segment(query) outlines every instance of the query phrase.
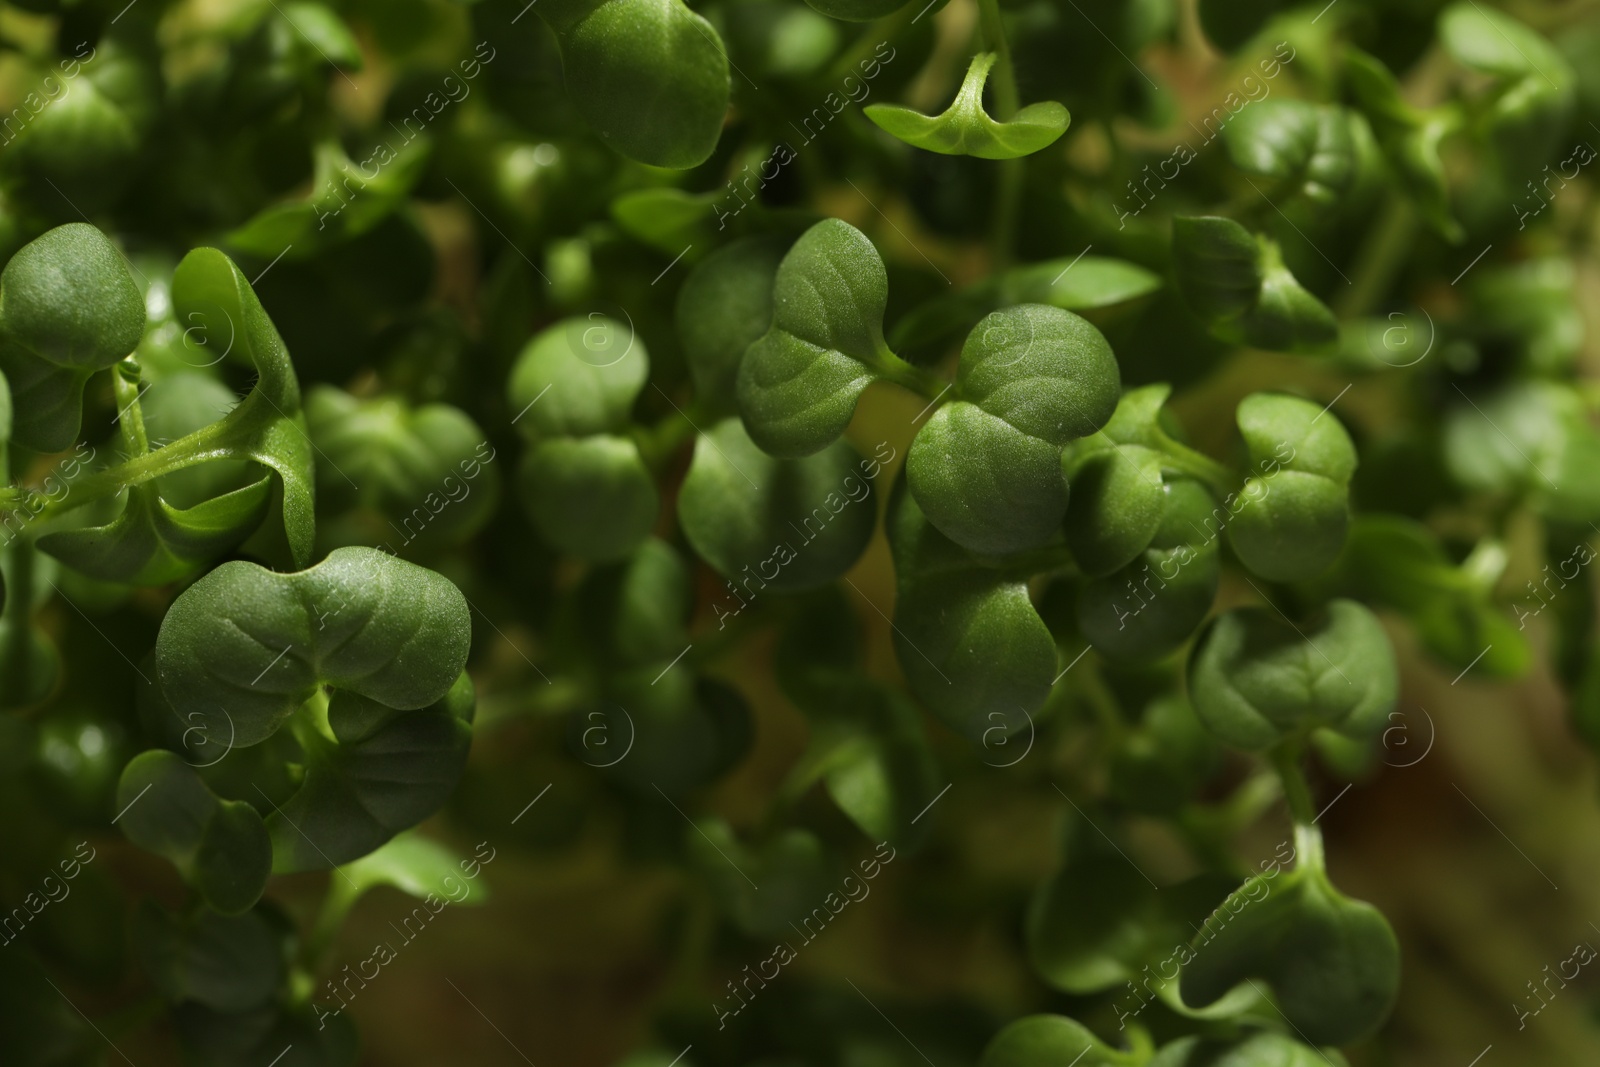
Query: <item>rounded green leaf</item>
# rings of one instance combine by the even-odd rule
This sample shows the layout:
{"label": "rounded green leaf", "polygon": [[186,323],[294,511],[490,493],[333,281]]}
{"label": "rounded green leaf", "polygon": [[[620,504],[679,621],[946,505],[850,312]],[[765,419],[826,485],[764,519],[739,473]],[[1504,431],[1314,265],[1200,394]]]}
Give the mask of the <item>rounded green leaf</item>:
{"label": "rounded green leaf", "polygon": [[651,537],[621,563],[593,569],[579,589],[576,623],[581,646],[577,651],[604,664],[631,667],[672,661],[689,643],[686,624],[693,603],[689,570],[680,554],[666,542]]}
{"label": "rounded green leaf", "polygon": [[1313,577],[1327,569],[1338,557],[1344,544],[1348,523],[1348,490],[1326,478],[1297,471],[1281,471],[1266,478],[1249,478],[1240,493],[1244,503],[1227,526],[1229,544],[1242,563],[1254,574],[1273,581],[1294,581]]}
{"label": "rounded green leaf", "polygon": [[1167,495],[1162,476],[1161,454],[1137,444],[1095,450],[1079,460],[1063,452],[1062,465],[1071,486],[1071,499],[1065,521],[1066,540],[1081,571],[1092,577],[1106,576],[1133,561],[1148,546],[1163,521]]}
{"label": "rounded green leaf", "polygon": [[830,870],[831,861],[817,837],[808,830],[791,828],[780,831],[758,846],[748,846],[740,841],[729,824],[719,817],[697,819],[693,827],[684,829],[688,856],[707,884],[721,911],[747,936],[795,938],[801,923],[811,938],[821,933],[834,914],[825,902],[831,895],[836,902],[845,900],[838,892],[839,883]]}
{"label": "rounded green leaf", "polygon": [[327,707],[325,733],[319,724],[296,731],[304,749],[305,775],[299,788],[267,816],[275,873],[323,869],[361,858],[441,809],[458,786],[470,745],[475,696],[471,680],[463,670],[438,699],[419,709],[398,710],[347,688],[335,692]]}
{"label": "rounded green leaf", "polygon": [[901,486],[891,504],[890,537],[900,582],[894,610],[896,655],[912,692],[946,723],[978,745],[991,741],[996,722],[1021,728],[1019,709],[1030,715],[1043,705],[1058,670],[1054,640],[1031,602],[1026,582],[977,564],[964,550],[934,529],[921,512],[913,495]]}
{"label": "rounded green leaf", "polygon": [[1254,393],[1242,400],[1237,409],[1236,420],[1254,466],[1265,469],[1273,459],[1279,461],[1285,469],[1316,474],[1343,485],[1352,477],[1358,461],[1354,445],[1339,419],[1323,407],[1297,397],[1271,393]]}
{"label": "rounded green leaf", "polygon": [[1038,547],[1056,534],[1067,507],[1067,485],[1060,464],[1061,448],[1072,439],[1096,432],[1116,409],[1120,385],[1116,360],[1102,333],[1072,312],[1041,305],[1021,305],[990,313],[972,329],[962,349],[957,383],[960,399],[939,409],[919,432],[907,458],[908,481],[924,513],[943,534],[976,553],[1001,554]]}
{"label": "rounded green leaf", "polygon": [[889,354],[881,330],[887,295],[887,273],[875,247],[863,233],[839,219],[827,219],[806,230],[783,258],[774,281],[772,326],[748,349],[739,367],[737,389],[740,409],[749,435],[766,453],[794,458],[818,451],[842,435],[866,386],[878,375],[874,368]]}
{"label": "rounded green leaf", "polygon": [[1183,1002],[1200,1009],[1217,1001],[1242,981],[1259,978],[1271,986],[1283,1016],[1303,1039],[1319,1045],[1345,1045],[1374,1033],[1393,1008],[1399,987],[1399,947],[1392,929],[1376,907],[1342,896],[1318,869],[1301,869],[1254,877],[1225,901],[1195,936],[1179,981]]}
{"label": "rounded green leaf", "polygon": [[568,99],[599,137],[624,156],[654,166],[684,169],[704,163],[717,144],[729,102],[729,62],[716,29],[679,0],[548,0],[535,11],[555,32],[561,51]]}
{"label": "rounded green leaf", "polygon": [[1358,462],[1355,447],[1337,417],[1306,400],[1277,394],[1257,393],[1240,402],[1237,418],[1255,473],[1242,488],[1227,529],[1231,546],[1248,569],[1270,580],[1297,580],[1316,576],[1334,562],[1344,544],[1348,522],[1348,484]]}
{"label": "rounded green leaf", "polygon": [[1242,171],[1273,179],[1320,209],[1339,204],[1356,186],[1361,177],[1361,144],[1372,140],[1363,117],[1336,105],[1316,105],[1297,100],[1274,98],[1261,100],[1241,112],[1224,130],[1224,140],[1232,163]]}
{"label": "rounded green leaf", "polygon": [[985,1046],[978,1067],[1058,1067],[1064,1063],[1075,1067],[1117,1067],[1127,1058],[1105,1045],[1088,1028],[1065,1016],[1041,1014],[1018,1019],[1006,1026]]}
{"label": "rounded green leaf", "polygon": [[1092,323],[1069,310],[1027,303],[993,312],[975,326],[962,346],[956,387],[961,398],[974,404],[1026,434],[1060,446],[1101,429],[1114,414],[1121,392],[1119,367],[1108,341]]}
{"label": "rounded green leaf", "polygon": [[563,438],[539,442],[525,455],[519,469],[519,490],[524,507],[542,538],[560,552],[588,560],[611,561],[627,556],[649,536],[661,508],[655,481],[632,439],[600,435],[586,438]]}
{"label": "rounded green leaf", "polygon": [[510,378],[509,395],[516,427],[531,441],[557,436],[581,436],[614,432],[629,425],[631,408],[649,376],[649,356],[630,325],[596,313],[587,316],[567,318],[538,333],[521,351]]}
{"label": "rounded green leaf", "polygon": [[59,366],[91,370],[107,367],[135,351],[144,332],[145,302],[119,250],[97,229],[85,223],[70,223],[49,231],[17,251],[0,274],[0,330],[8,340]]}
{"label": "rounded green leaf", "polygon": [[1076,620],[1084,636],[1104,655],[1121,660],[1152,660],[1174,651],[1193,634],[1211,611],[1219,583],[1218,534],[1228,514],[1198,481],[1178,477],[1164,483],[1165,498],[1160,526],[1146,549],[1131,563],[1109,576],[1090,580],[1081,587],[1076,604]]}
{"label": "rounded green leaf", "polygon": [[1318,618],[1293,625],[1273,608],[1242,608],[1225,613],[1211,623],[1190,655],[1187,686],[1195,711],[1218,738],[1235,748],[1265,749],[1282,738],[1324,727],[1353,738],[1368,738],[1380,729],[1398,697],[1398,672],[1394,652],[1385,631],[1371,611],[1354,601],[1332,600]]}
{"label": "rounded green leaf", "polygon": [[1028,105],[1004,122],[997,122],[984,111],[982,103],[983,87],[998,55],[992,52],[975,55],[953,102],[941,115],[929,116],[897,104],[867,104],[863,113],[881,128],[907,144],[946,155],[967,155],[996,160],[1017,158],[1041,151],[1061,137],[1071,120],[1066,107],[1052,100]]}
{"label": "rounded green leaf", "polygon": [[1068,486],[1060,467],[1060,446],[1031,436],[969,402],[957,401],[937,410],[915,437],[906,462],[908,482],[924,512],[945,536],[976,553],[997,555],[1038,547],[1057,533],[1068,503]]}
{"label": "rounded green leaf", "polygon": [[461,410],[446,403],[412,406],[393,397],[360,399],[332,386],[317,386],[306,397],[307,429],[319,452],[317,490],[319,503],[331,513],[360,508],[382,517],[383,525],[371,524],[385,539],[398,532],[405,543],[424,537],[435,543],[457,541],[476,531],[492,514],[498,493],[498,470],[492,466],[496,453],[477,424]]}
{"label": "rounded green leaf", "polygon": [[321,563],[305,571],[281,575],[244,561],[226,562],[190,586],[171,604],[156,643],[156,665],[162,690],[180,717],[198,716],[213,737],[234,737],[236,746],[249,746],[268,737],[323,684],[401,709],[424,708],[446,695],[463,669],[472,633],[466,601],[449,579],[371,548],[353,547],[335,550]]}
{"label": "rounded green leaf", "polygon": [[876,524],[877,503],[873,480],[882,463],[862,456],[849,442],[837,441],[822,451],[800,459],[776,459],[759,450],[737,418],[723,420],[697,439],[694,457],[680,491],[678,509],[684,532],[696,552],[727,578],[742,583],[755,576],[755,589],[800,590],[831,582],[849,569],[862,554]]}
{"label": "rounded green leaf", "polygon": [[752,738],[751,713],[741,694],[727,685],[696,676],[667,657],[614,673],[604,680],[600,701],[579,709],[569,720],[569,744],[575,755],[642,797],[678,796],[708,784],[730,771],[747,752]]}
{"label": "rounded green leaf", "polygon": [[1166,1046],[1149,1062],[1148,1067],[1346,1067],[1347,1061],[1339,1052],[1308,1046],[1286,1035],[1268,1030],[1260,1030],[1234,1040],[1185,1037]]}
{"label": "rounded green leaf", "polygon": [[676,305],[676,324],[694,385],[697,400],[729,411],[736,405],[739,366],[747,348],[765,334],[772,321],[774,281],[787,244],[783,240],[766,236],[742,239],[717,250],[694,268],[680,289]]}

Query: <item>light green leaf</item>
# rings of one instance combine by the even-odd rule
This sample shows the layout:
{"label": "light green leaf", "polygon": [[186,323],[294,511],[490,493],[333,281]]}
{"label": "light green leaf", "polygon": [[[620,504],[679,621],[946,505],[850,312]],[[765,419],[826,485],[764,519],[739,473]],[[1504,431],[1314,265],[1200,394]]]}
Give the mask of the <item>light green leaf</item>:
{"label": "light green leaf", "polygon": [[918,434],[907,457],[908,482],[923,512],[944,535],[976,553],[996,555],[1039,547],[1056,534],[1067,508],[1067,484],[1060,465],[1061,448],[1074,438],[1095,432],[1113,415],[1119,392],[1119,370],[1109,345],[1097,329],[1076,314],[1041,305],[1023,305],[991,313],[974,328],[962,349],[957,382],[958,400],[939,409]]}
{"label": "light green leaf", "polygon": [[903,106],[891,104],[871,104],[862,109],[868,118],[898,139],[919,148],[948,155],[968,155],[995,160],[1019,158],[1043,150],[1062,136],[1071,120],[1066,108],[1054,100],[1028,105],[1004,122],[996,122],[982,108],[983,87],[998,54],[990,52],[974,56],[954,101],[941,115],[928,116]]}
{"label": "light green leaf", "polygon": [[1071,1064],[1075,1067],[1119,1067],[1128,1059],[1125,1055],[1107,1046],[1086,1027],[1069,1018],[1059,1015],[1039,1014],[1018,1019],[1001,1030],[985,1048],[979,1062],[979,1067],[1054,1067],[1061,1064]]}
{"label": "light green leaf", "polygon": [[531,441],[560,436],[582,436],[617,432],[629,425],[631,408],[649,376],[650,365],[647,350],[630,326],[599,314],[565,319],[540,332],[523,347],[510,378],[509,395],[516,427]]}
{"label": "light green leaf", "polygon": [[784,256],[774,282],[772,326],[747,351],[739,369],[737,389],[740,408],[750,437],[766,452],[781,457],[799,457],[821,450],[843,433],[866,386],[878,376],[881,363],[894,359],[882,337],[882,317],[887,298],[887,274],[877,251],[865,234],[839,219],[829,219],[810,227]]}

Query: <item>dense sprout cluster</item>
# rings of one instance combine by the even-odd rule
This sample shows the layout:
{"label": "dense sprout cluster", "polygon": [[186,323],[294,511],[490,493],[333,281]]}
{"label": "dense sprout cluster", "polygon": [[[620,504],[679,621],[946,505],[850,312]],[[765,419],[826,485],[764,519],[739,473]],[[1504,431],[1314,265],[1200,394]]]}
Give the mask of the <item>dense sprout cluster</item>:
{"label": "dense sprout cluster", "polygon": [[[1458,678],[1520,678],[1547,657],[1583,740],[1600,746],[1600,670],[1587,565],[1600,512],[1599,448],[1572,263],[1594,246],[1595,204],[1573,211],[1600,111],[1600,30],[1572,10],[1518,19],[1486,4],[796,0],[135,0],[15,0],[0,6],[0,259],[0,798],[0,904],[0,1059],[27,1066],[105,1062],[122,1044],[198,1065],[358,1063],[367,989],[438,914],[560,864],[663,877],[647,923],[661,956],[629,1056],[634,1067],[966,1062],[988,1067],[1272,1067],[1399,1062],[1386,1025],[1401,993],[1402,943],[1381,911],[1335,885],[1320,826],[1325,787],[1372,778],[1403,700],[1397,643]],[[839,966],[795,959],[849,906],[852,921],[995,929],[1014,968],[918,1015],[908,1037]],[[988,804],[1042,829],[1015,867],[986,868],[942,820]],[[416,899],[399,940],[358,952],[340,936],[379,886]],[[65,917],[49,884],[79,879],[93,915]],[[1271,859],[1245,859],[1242,833],[1283,825]]]}

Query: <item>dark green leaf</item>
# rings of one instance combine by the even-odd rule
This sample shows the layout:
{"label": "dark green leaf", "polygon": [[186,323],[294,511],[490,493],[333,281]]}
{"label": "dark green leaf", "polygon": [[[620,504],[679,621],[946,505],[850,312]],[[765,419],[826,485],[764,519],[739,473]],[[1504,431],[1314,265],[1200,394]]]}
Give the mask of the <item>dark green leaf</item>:
{"label": "dark green leaf", "polygon": [[1398,697],[1398,672],[1392,647],[1382,626],[1369,610],[1352,600],[1333,600],[1319,617],[1293,625],[1273,608],[1242,608],[1225,613],[1212,622],[1190,654],[1188,688],[1196,712],[1217,737],[1234,748],[1259,749],[1314,728],[1325,727],[1354,738],[1369,738],[1381,728]]}
{"label": "dark green leaf", "polygon": [[[300,788],[267,817],[275,873],[321,869],[359,859],[442,808],[459,783],[470,744],[475,697],[471,679],[462,671],[441,697],[424,707],[406,711],[359,694],[355,685],[336,691],[327,707],[326,728],[297,730],[305,751],[305,778]],[[359,644],[368,636],[364,634],[348,643]],[[437,655],[430,647],[424,655]]]}
{"label": "dark green leaf", "polygon": [[167,1001],[194,1001],[221,1012],[241,1012],[265,1004],[275,996],[286,972],[275,931],[257,911],[227,916],[203,907],[183,918],[174,917],[148,901],[140,910],[134,930],[134,944],[143,968]]}
{"label": "dark green leaf", "polygon": [[1371,142],[1371,134],[1362,116],[1336,105],[1313,105],[1303,101],[1274,98],[1262,100],[1241,112],[1224,130],[1224,139],[1233,165],[1248,173],[1272,179],[1322,210],[1336,206],[1352,192],[1361,178],[1362,141]]}
{"label": "dark green leaf", "polygon": [[518,481],[521,499],[535,527],[547,543],[564,554],[597,561],[613,561],[628,555],[648,538],[661,508],[655,481],[632,439],[598,435],[584,438],[560,438],[538,442],[521,460]]}
{"label": "dark green leaf", "polygon": [[679,292],[676,307],[676,324],[699,402],[732,411],[736,407],[738,369],[746,349],[766,332],[772,321],[774,279],[787,246],[783,240],[770,237],[754,237],[736,241],[714,253],[695,267]]}
{"label": "dark green leaf", "polygon": [[[422,709],[443,698],[460,675],[470,643],[470,619],[463,595],[443,576],[370,548],[338,549],[317,566],[291,574],[277,574],[241,560],[223,564],[192,585],[174,602],[163,621],[155,652],[160,685],[180,717],[199,713],[215,736],[234,736],[236,745],[249,746],[268,737],[323,684],[400,709]],[[229,722],[217,717],[225,709]]]}
{"label": "dark green leaf", "polygon": [[1176,285],[1188,305],[1218,339],[1263,349],[1314,354],[1330,350],[1337,340],[1339,327],[1330,309],[1302,287],[1288,269],[1275,242],[1266,236],[1253,236],[1236,221],[1216,216],[1180,217],[1174,220],[1172,253]]}
{"label": "dark green leaf", "polygon": [[1030,715],[1042,706],[1057,672],[1055,643],[1030,600],[1026,582],[977,564],[964,550],[938,532],[922,514],[913,495],[901,485],[890,503],[889,534],[899,580],[894,614],[896,655],[912,692],[951,727],[978,744],[997,721],[1020,728],[1019,710]]}
{"label": "dark green leaf", "polygon": [[1216,910],[1191,943],[1192,958],[1184,966],[1179,987],[1186,1004],[1205,1008],[1241,982],[1255,977],[1270,984],[1285,1018],[1305,1041],[1336,1046],[1353,1043],[1375,1031],[1392,1009],[1398,991],[1399,949],[1393,931],[1375,907],[1342,896],[1319,870],[1310,868],[1253,877]]}
{"label": "dark green leaf", "polygon": [[718,423],[697,439],[694,458],[679,495],[680,522],[692,547],[727,579],[743,582],[755,575],[758,588],[793,591],[833,581],[855,564],[876,526],[877,504],[873,483],[882,466],[882,458],[866,459],[846,441],[837,441],[820,452],[798,459],[775,459],[758,449],[736,417]]}
{"label": "dark green leaf", "polygon": [[535,11],[555,33],[561,49],[568,98],[584,119],[607,144],[626,157],[655,166],[685,169],[706,161],[717,144],[729,101],[729,62],[715,27],[677,0],[548,0]]}
{"label": "dark green leaf", "polygon": [[264,823],[250,803],[220,799],[205,785],[197,771],[178,756],[164,750],[150,750],[133,759],[124,770],[117,790],[121,829],[131,842],[171,860],[214,909],[225,914],[238,914],[252,907],[266,885],[272,862],[272,845]]}

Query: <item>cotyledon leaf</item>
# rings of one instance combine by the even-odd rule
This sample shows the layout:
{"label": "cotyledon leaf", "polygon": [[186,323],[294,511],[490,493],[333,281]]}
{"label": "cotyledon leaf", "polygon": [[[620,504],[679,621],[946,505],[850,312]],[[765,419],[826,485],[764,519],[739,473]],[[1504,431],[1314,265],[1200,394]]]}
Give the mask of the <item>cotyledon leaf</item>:
{"label": "cotyledon leaf", "polygon": [[201,716],[211,736],[234,737],[235,745],[248,746],[271,736],[322,684],[402,710],[424,708],[447,694],[463,668],[470,643],[470,620],[466,601],[449,579],[369,547],[340,548],[309,570],[281,575],[244,561],[227,562],[198,580],[174,601],[162,624],[155,649],[159,683],[179,717]]}
{"label": "cotyledon leaf", "polygon": [[1058,102],[1048,101],[1027,105],[1006,121],[997,122],[982,108],[983,87],[998,55],[989,51],[975,55],[953,103],[938,116],[929,116],[903,106],[879,103],[866,106],[863,111],[870,120],[900,140],[917,148],[949,155],[968,155],[994,160],[1018,158],[1043,150],[1062,136],[1071,120],[1067,109]]}
{"label": "cotyledon leaf", "polygon": [[717,144],[730,98],[729,62],[715,27],[678,0],[545,0],[535,11],[555,33],[561,48],[568,99],[601,139],[626,157],[655,166],[686,170],[707,160]]}

